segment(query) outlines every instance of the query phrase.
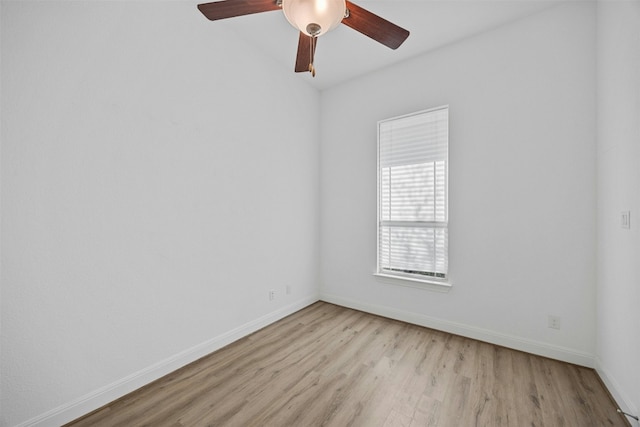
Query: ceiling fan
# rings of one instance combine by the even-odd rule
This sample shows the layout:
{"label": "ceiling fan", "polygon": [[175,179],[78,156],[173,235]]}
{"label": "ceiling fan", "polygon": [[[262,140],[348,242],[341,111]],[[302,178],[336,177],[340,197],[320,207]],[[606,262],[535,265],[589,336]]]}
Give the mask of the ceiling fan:
{"label": "ceiling fan", "polygon": [[300,31],[295,68],[295,72],[310,72],[315,77],[314,57],[318,37],[328,32],[342,23],[392,49],[397,49],[409,35],[409,31],[398,26],[346,0],[224,0],[198,5],[198,8],[208,20],[216,20],[282,9],[286,18],[294,27]]}

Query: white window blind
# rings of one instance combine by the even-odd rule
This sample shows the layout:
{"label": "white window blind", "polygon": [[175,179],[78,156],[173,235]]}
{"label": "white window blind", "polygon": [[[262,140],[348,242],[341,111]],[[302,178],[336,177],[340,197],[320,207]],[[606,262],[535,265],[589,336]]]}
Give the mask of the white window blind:
{"label": "white window blind", "polygon": [[378,273],[442,279],[447,278],[448,266],[448,194],[448,106],[378,122]]}

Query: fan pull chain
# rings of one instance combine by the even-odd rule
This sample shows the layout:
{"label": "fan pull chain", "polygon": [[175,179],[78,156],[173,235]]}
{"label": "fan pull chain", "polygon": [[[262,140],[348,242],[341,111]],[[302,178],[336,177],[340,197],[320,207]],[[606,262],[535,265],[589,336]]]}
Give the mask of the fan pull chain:
{"label": "fan pull chain", "polygon": [[316,74],[315,68],[313,64],[315,53],[316,36],[312,36],[311,42],[310,45],[310,57],[309,70],[311,73],[313,78]]}

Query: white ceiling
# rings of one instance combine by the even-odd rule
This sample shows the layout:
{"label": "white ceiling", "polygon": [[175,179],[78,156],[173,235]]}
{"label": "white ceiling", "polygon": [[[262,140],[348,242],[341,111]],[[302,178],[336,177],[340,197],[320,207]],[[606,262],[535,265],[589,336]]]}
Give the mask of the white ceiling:
{"label": "white ceiling", "polygon": [[[308,73],[299,73],[298,77],[307,81],[316,88],[322,90],[344,82],[358,76],[491,29],[558,4],[559,0],[354,0],[356,4],[410,31],[410,37],[396,50],[390,49],[343,25],[319,38],[315,61],[317,73],[315,79]],[[298,32],[288,24],[281,11],[275,11],[212,22],[208,24],[224,26],[238,37],[255,46],[293,73],[298,39]]]}

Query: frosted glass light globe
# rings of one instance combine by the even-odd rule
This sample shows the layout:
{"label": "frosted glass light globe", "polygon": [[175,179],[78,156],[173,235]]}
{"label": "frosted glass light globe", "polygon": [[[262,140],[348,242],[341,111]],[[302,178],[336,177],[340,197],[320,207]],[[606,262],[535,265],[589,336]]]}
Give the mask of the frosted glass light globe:
{"label": "frosted glass light globe", "polygon": [[344,17],[346,9],[346,4],[345,0],[282,0],[282,8],[286,18],[292,26],[309,36],[319,36],[338,26]]}

